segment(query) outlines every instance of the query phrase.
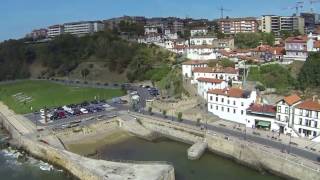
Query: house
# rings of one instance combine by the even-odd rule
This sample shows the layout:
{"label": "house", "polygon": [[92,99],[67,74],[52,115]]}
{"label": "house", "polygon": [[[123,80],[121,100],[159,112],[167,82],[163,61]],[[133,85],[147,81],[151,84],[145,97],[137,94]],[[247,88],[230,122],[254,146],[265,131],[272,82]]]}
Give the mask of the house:
{"label": "house", "polygon": [[199,67],[206,67],[208,66],[208,62],[200,60],[188,60],[190,61],[183,62],[182,65],[182,73],[184,78],[188,78],[193,77],[193,69]]}
{"label": "house", "polygon": [[213,46],[211,45],[192,45],[187,48],[186,54],[188,59],[209,60],[217,59],[217,52],[215,52]]}
{"label": "house", "polygon": [[246,33],[258,32],[258,22],[256,18],[252,17],[248,17],[246,18],[229,18],[219,19],[218,22],[219,27],[221,32],[225,34],[229,34]]}
{"label": "house", "polygon": [[246,127],[255,128],[259,128],[267,130],[277,131],[280,129],[279,128],[278,124],[275,123],[276,113],[276,106],[263,104],[259,104],[255,103],[256,104],[251,104],[249,108],[247,109],[246,126]]}
{"label": "house", "polygon": [[196,36],[203,36],[207,35],[208,31],[208,28],[206,27],[195,27],[191,29],[190,32],[191,37]]}
{"label": "house", "polygon": [[193,72],[193,79],[191,82],[191,83],[196,84],[198,83],[198,78],[204,77],[202,78],[208,78],[221,79],[227,82],[232,81],[238,81],[240,80],[239,75],[239,70],[231,67],[222,68],[216,67],[217,68],[207,67],[197,67],[192,70]]}
{"label": "house", "polygon": [[228,51],[230,51],[234,49],[234,38],[225,38],[223,39],[215,39],[213,40],[213,44],[214,48],[218,49],[222,49]]}
{"label": "house", "polygon": [[197,45],[213,45],[213,41],[218,38],[214,37],[215,36],[193,36],[195,37],[190,37],[190,46]]}
{"label": "house", "polygon": [[295,135],[297,133],[293,132],[292,126],[293,128],[294,112],[294,107],[301,102],[301,98],[298,95],[294,94],[293,95],[287,96],[282,99],[276,103],[277,109],[276,115],[276,119],[275,123],[279,125],[279,131],[280,133],[289,134]]}
{"label": "house", "polygon": [[306,61],[306,60],[308,56],[307,45],[308,37],[306,36],[298,36],[294,37],[290,37],[285,40],[285,47],[286,55],[284,56],[284,60],[287,61]]}
{"label": "house", "polygon": [[226,88],[222,89],[212,89],[208,91],[208,112],[210,112],[215,115],[219,116],[221,118],[238,123],[242,124],[246,124],[246,111],[250,106],[251,104],[255,102],[257,96],[256,91],[247,91],[242,89],[236,88]]}
{"label": "house", "polygon": [[187,51],[188,46],[186,45],[177,45],[176,43],[172,49],[168,49],[171,51],[177,54],[180,54],[181,55],[186,53]]}
{"label": "house", "polygon": [[197,86],[197,90],[198,94],[204,98],[205,99],[207,99],[207,91],[210,89],[223,89],[228,87],[228,83],[225,81],[221,79],[208,78],[204,78],[202,77],[197,79],[198,83]]}
{"label": "house", "polygon": [[320,102],[314,98],[313,99],[307,100],[304,101],[295,106],[294,113],[294,119],[293,124],[294,122],[294,128],[302,137],[306,137],[310,139],[317,138],[320,134]]}

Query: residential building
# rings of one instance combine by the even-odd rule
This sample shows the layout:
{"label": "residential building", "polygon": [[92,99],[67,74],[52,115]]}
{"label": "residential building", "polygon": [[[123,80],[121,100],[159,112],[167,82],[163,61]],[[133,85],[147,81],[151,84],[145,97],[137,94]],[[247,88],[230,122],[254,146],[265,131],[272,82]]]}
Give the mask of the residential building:
{"label": "residential building", "polygon": [[320,105],[319,101],[314,98],[314,99],[304,101],[295,106],[294,113],[294,128],[302,137],[306,137],[310,139],[317,138],[320,134]]}
{"label": "residential building", "polygon": [[178,33],[179,32],[183,33],[184,31],[184,23],[180,21],[175,20],[175,21],[172,22],[172,28],[171,28],[174,33]]}
{"label": "residential building", "polygon": [[206,36],[208,32],[208,28],[206,27],[195,27],[191,29],[190,32],[191,37],[196,36]]}
{"label": "residential building", "polygon": [[250,106],[251,104],[255,102],[256,98],[257,95],[255,91],[247,91],[242,89],[236,88],[226,88],[222,89],[213,89],[208,91],[208,112],[210,112],[220,117],[221,118],[231,121],[242,124],[246,124],[246,111]]}
{"label": "residential building", "polygon": [[193,77],[193,69],[199,67],[208,67],[208,63],[207,61],[197,60],[188,60],[190,61],[183,62],[182,65],[182,73],[184,78],[189,78]]}
{"label": "residential building", "polygon": [[64,33],[64,26],[62,25],[52,25],[54,26],[49,26],[48,29],[48,36],[49,38],[53,38],[60,35]]}
{"label": "residential building", "polygon": [[294,114],[294,107],[301,102],[301,98],[298,95],[294,94],[293,95],[287,96],[277,102],[276,107],[277,105],[276,119],[275,123],[278,124],[280,133],[289,134],[295,135],[297,133],[293,132],[292,126],[293,128]]}
{"label": "residential building", "polygon": [[275,123],[276,115],[276,106],[263,104],[259,104],[255,103],[256,104],[251,104],[247,110],[246,125],[246,127],[253,128],[257,128],[267,130],[277,131],[280,129],[279,128],[278,124]]}
{"label": "residential building", "polygon": [[64,26],[64,33],[67,33],[78,36],[82,36],[94,33],[94,32],[103,31],[104,29],[104,25],[102,22],[98,21],[79,21],[81,22],[77,22],[65,23]]}
{"label": "residential building", "polygon": [[256,18],[249,17],[247,18],[230,18],[222,19],[218,20],[219,27],[221,32],[225,34],[247,33],[250,32],[258,32],[258,26],[259,26]]}
{"label": "residential building", "polygon": [[190,46],[195,45],[213,45],[213,41],[218,38],[214,37],[215,36],[192,36],[194,37],[190,37]]}
{"label": "residential building", "polygon": [[304,18],[304,20],[305,32],[309,34],[310,33],[314,31],[315,30],[316,20],[316,14],[314,13],[301,13],[300,16]]}
{"label": "residential building", "polygon": [[218,53],[216,52],[215,51],[212,45],[193,45],[188,47],[186,53],[187,58],[193,60],[212,60],[217,59]]}
{"label": "residential building", "polygon": [[30,33],[25,36],[28,38],[32,38],[34,40],[40,39],[44,39],[48,37],[48,30],[43,28],[41,29],[36,29],[34,30]]}
{"label": "residential building", "polygon": [[303,17],[297,16],[284,16],[268,15],[264,15],[263,14],[261,23],[261,28],[262,32],[266,32],[269,33],[273,32],[278,36],[280,31],[288,31],[292,32],[293,31],[297,31],[302,34],[306,33],[305,32],[305,22]]}
{"label": "residential building", "polygon": [[197,79],[198,82],[197,87],[198,96],[199,95],[205,99],[206,101],[207,99],[207,94],[208,90],[213,89],[223,89],[228,87],[228,83],[225,81],[221,79],[207,78],[201,78],[203,77]]}
{"label": "residential building", "polygon": [[213,41],[213,45],[215,49],[222,49],[228,51],[230,51],[234,49],[234,38],[226,38],[222,39],[214,39]]}
{"label": "residential building", "polygon": [[154,25],[148,25],[144,26],[145,35],[154,34],[158,34],[160,31],[158,26]]}
{"label": "residential building", "polygon": [[193,72],[193,79],[191,82],[191,83],[196,84],[198,83],[198,78],[206,78],[221,79],[227,82],[232,81],[239,81],[240,79],[239,74],[239,70],[231,67],[222,68],[218,67],[214,68],[210,67],[196,67],[192,70]]}
{"label": "residential building", "polygon": [[294,61],[292,60],[301,61],[306,61],[307,57],[308,57],[307,46],[308,37],[306,36],[297,36],[295,37],[290,37],[285,40],[285,45],[286,55],[284,56],[284,60],[289,61]]}

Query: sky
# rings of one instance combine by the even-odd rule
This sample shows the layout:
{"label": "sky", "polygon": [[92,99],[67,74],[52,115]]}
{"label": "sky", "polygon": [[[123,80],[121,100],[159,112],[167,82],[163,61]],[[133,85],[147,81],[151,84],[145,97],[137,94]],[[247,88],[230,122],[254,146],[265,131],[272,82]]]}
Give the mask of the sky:
{"label": "sky", "polygon": [[[220,11],[217,9],[222,6],[230,11],[224,13],[231,17],[244,17],[251,16],[258,17],[264,14],[292,15],[296,10],[288,8],[295,6],[296,0],[49,0],[0,0],[0,41],[11,39],[20,38],[33,29],[40,28],[44,28],[50,25],[57,24],[61,24],[68,22],[86,20],[100,20],[127,15],[153,17],[164,17],[168,16],[200,18],[214,19],[220,17]],[[305,0],[303,11],[310,11],[310,6],[309,1]],[[320,2],[313,5],[316,12],[319,12],[320,6]]]}

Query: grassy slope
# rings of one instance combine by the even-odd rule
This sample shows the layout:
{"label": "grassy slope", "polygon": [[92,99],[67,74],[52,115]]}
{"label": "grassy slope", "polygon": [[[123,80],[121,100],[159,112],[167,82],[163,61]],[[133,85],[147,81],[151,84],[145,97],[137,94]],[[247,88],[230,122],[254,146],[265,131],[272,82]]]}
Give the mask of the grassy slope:
{"label": "grassy slope", "polygon": [[[34,110],[38,110],[46,106],[48,107],[59,106],[72,103],[79,103],[85,100],[93,100],[95,96],[99,97],[102,99],[109,99],[118,96],[123,95],[123,92],[119,89],[103,89],[87,88],[72,86],[67,86],[54,83],[46,81],[24,81],[12,84],[0,85],[0,100],[9,106],[13,110],[17,113],[27,113],[31,112],[30,106],[32,106]],[[27,96],[32,97],[33,101],[25,104],[25,103],[17,101],[12,95],[16,94],[22,92]]]}

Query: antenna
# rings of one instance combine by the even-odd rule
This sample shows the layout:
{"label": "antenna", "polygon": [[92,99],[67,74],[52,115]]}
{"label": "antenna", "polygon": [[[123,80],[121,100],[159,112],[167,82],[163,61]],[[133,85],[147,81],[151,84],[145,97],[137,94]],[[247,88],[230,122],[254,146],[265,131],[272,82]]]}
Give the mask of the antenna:
{"label": "antenna", "polygon": [[225,18],[224,17],[224,12],[227,11],[232,11],[228,9],[226,9],[222,6],[219,8],[217,9],[220,10],[221,14],[221,19]]}

